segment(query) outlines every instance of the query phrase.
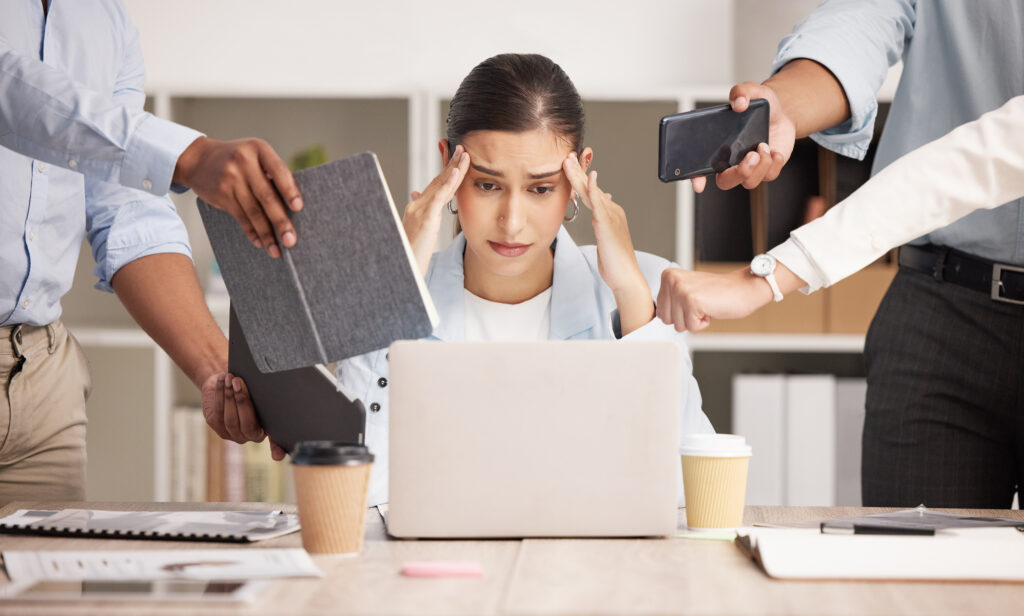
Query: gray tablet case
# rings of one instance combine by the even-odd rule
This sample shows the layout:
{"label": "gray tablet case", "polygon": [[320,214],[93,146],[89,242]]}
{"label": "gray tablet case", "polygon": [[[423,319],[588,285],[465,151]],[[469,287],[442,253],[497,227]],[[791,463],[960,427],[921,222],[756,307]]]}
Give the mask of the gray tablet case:
{"label": "gray tablet case", "polygon": [[360,400],[351,400],[336,387],[333,377],[321,365],[264,374],[257,369],[233,308],[231,309],[229,328],[229,371],[246,382],[260,424],[267,433],[288,452],[292,451],[296,443],[306,440],[332,440],[353,443],[363,443],[365,426],[365,409]]}
{"label": "gray tablet case", "polygon": [[282,258],[274,259],[252,245],[232,216],[199,200],[197,204],[227,288],[250,347],[255,365],[263,373],[329,363],[383,348],[398,339],[417,339],[430,335],[438,319],[417,266],[375,154],[367,152],[294,173],[294,177],[303,197],[304,209],[290,214],[299,240],[294,248],[282,248]]}

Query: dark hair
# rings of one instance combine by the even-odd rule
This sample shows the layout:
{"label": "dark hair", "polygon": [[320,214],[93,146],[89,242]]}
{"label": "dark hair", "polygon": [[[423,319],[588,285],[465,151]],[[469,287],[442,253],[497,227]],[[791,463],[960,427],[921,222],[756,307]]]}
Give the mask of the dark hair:
{"label": "dark hair", "polygon": [[451,102],[447,123],[447,138],[452,151],[468,133],[479,130],[519,132],[545,128],[567,139],[574,151],[579,152],[583,142],[584,120],[582,100],[574,85],[561,67],[545,56],[534,54],[500,54],[479,63],[461,83]]}

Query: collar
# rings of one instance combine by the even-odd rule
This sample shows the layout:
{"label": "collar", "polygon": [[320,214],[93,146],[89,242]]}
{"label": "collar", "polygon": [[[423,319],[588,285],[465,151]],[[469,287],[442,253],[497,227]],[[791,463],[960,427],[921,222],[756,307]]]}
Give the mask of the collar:
{"label": "collar", "polygon": [[[589,262],[563,226],[556,235],[552,289],[550,339],[556,340],[565,339],[598,326],[601,321],[597,300],[597,291],[594,287],[596,273],[592,271]],[[437,339],[447,341],[461,341],[465,340],[464,267],[465,236],[460,233],[446,249],[435,255],[427,276],[427,286],[441,319],[432,336]]]}

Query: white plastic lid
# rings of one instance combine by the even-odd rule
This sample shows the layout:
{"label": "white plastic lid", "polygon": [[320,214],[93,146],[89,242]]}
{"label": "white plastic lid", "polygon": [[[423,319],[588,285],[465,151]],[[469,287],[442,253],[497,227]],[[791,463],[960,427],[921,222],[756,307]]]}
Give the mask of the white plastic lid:
{"label": "white plastic lid", "polygon": [[751,447],[747,445],[744,437],[739,435],[725,434],[692,434],[684,437],[680,450],[680,455],[711,457],[749,457],[752,453]]}

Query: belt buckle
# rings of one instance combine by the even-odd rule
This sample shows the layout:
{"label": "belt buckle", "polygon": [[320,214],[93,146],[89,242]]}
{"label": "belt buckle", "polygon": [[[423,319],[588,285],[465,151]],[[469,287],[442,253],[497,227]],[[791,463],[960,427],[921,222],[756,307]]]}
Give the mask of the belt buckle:
{"label": "belt buckle", "polygon": [[1001,292],[1004,287],[1002,280],[1002,273],[1005,271],[1012,272],[1024,275],[1024,267],[1018,267],[996,263],[993,265],[990,298],[995,301],[1020,305],[1024,305],[1024,300],[1008,298],[1002,295]]}

